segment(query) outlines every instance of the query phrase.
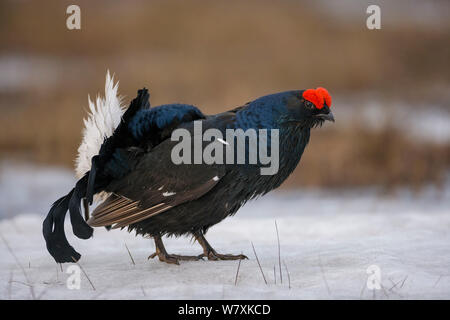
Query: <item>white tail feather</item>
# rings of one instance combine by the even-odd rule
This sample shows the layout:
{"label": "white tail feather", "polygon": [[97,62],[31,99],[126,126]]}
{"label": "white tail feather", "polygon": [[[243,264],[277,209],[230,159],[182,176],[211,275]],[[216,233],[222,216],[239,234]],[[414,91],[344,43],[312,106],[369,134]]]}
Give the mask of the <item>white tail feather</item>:
{"label": "white tail feather", "polygon": [[91,169],[91,160],[93,156],[97,155],[105,138],[111,136],[119,124],[125,109],[121,104],[121,98],[117,95],[118,91],[118,82],[114,85],[114,77],[111,77],[108,69],[106,76],[105,91],[105,97],[97,96],[95,105],[88,95],[88,99],[90,112],[84,121],[83,138],[81,144],[78,149],[78,155],[76,159],[75,171],[78,178],[80,178]]}

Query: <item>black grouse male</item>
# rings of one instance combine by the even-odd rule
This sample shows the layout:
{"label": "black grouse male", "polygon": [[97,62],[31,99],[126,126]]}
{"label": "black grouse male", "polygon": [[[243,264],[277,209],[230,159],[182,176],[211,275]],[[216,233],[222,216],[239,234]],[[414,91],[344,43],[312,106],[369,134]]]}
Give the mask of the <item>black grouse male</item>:
{"label": "black grouse male", "polygon": [[[156,252],[149,257],[158,256],[161,261],[178,264],[180,260],[195,260],[203,256],[211,260],[243,259],[244,255],[218,254],[203,237],[208,229],[228,216],[235,214],[248,200],[264,194],[280,186],[298,164],[305,148],[309,141],[311,128],[320,125],[326,120],[335,121],[331,112],[331,97],[325,88],[288,91],[265,96],[229,111],[215,115],[205,115],[193,105],[172,104],[150,108],[148,91],[143,88],[124,113],[116,119],[120,122],[111,135],[104,140],[98,153],[92,157],[91,167],[68,194],[55,202],[43,224],[43,232],[48,250],[58,263],[78,261],[80,254],[69,245],[64,232],[64,216],[69,209],[73,232],[78,238],[87,239],[93,235],[92,227],[125,228],[138,234],[154,237]],[[194,136],[195,121],[201,121],[202,133],[209,129],[216,129],[225,137],[216,139],[226,152],[231,146],[238,153],[236,141],[226,141],[227,129],[241,129],[241,133],[250,130],[277,130],[277,135],[265,139],[257,138],[256,147],[264,146],[268,154],[278,152],[278,171],[274,174],[261,174],[262,161],[248,162],[256,152],[247,150],[251,146],[249,135],[245,141],[244,163],[220,161],[209,164],[186,163],[176,164],[173,160],[173,149],[179,142],[170,138],[175,129],[183,129]],[[193,235],[203,249],[203,255],[197,256],[168,255],[160,238],[165,235]],[[80,207],[81,201],[85,199],[85,209],[93,200],[93,196],[101,193],[107,197],[93,212],[87,223],[82,217]],[[207,144],[202,139],[202,149]],[[240,155],[234,155],[233,161]],[[275,137],[278,144],[273,144]]]}

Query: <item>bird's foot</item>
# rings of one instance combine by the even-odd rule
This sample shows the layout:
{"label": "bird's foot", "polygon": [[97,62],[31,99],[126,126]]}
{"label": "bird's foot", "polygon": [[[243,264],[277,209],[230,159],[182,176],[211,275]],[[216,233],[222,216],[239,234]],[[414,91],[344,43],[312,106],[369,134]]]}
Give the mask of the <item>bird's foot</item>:
{"label": "bird's foot", "polygon": [[248,259],[248,257],[242,254],[238,255],[226,254],[220,254],[215,251],[208,242],[205,238],[203,234],[199,232],[198,232],[194,234],[194,235],[196,239],[202,247],[204,253],[198,257],[207,257],[209,261],[210,260],[216,261],[219,260],[237,260]]}
{"label": "bird's foot", "polygon": [[172,254],[162,253],[154,252],[156,253],[154,253],[148,257],[148,259],[152,259],[158,256],[159,260],[162,262],[166,262],[166,263],[179,265],[179,261],[194,261],[203,260],[203,257],[199,256],[189,256]]}
{"label": "bird's foot", "polygon": [[208,260],[216,261],[219,260],[239,260],[248,259],[248,257],[242,254],[237,255],[227,254],[220,254],[218,253],[214,250],[209,250],[207,254],[202,254],[198,257],[207,257]]}

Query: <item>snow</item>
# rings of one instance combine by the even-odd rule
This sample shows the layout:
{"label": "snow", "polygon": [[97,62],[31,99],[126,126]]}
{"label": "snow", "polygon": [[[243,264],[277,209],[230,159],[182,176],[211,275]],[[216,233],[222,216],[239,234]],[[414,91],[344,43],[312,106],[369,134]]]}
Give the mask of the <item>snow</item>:
{"label": "snow", "polygon": [[[234,283],[239,261],[182,261],[179,266],[146,259],[154,250],[153,241],[124,231],[99,228],[95,230],[93,239],[81,240],[72,236],[70,227],[66,225],[69,242],[83,255],[79,264],[92,282],[94,290],[85,274],[81,271],[81,289],[70,290],[67,286],[69,264],[62,265],[63,272],[47,252],[41,233],[41,224],[45,211],[41,210],[46,201],[47,206],[69,188],[72,181],[70,171],[31,167],[26,170],[9,164],[0,177],[0,207],[2,211],[9,201],[16,210],[16,215],[6,214],[0,222],[0,299],[32,299],[28,283],[32,285],[35,297],[42,299],[329,299],[450,299],[450,187],[439,192],[431,187],[419,194],[403,191],[391,196],[381,196],[374,190],[323,191],[313,190],[279,191],[247,204],[234,216],[213,227],[207,235],[208,240],[219,253],[245,253],[250,259],[241,262],[237,284]],[[201,253],[200,246],[189,238],[171,238],[163,240],[169,253],[192,255]],[[382,290],[367,289],[367,269],[373,265],[379,266]],[[283,283],[279,279],[278,250],[275,220],[278,226],[281,248]],[[19,197],[16,193],[18,186],[11,182],[17,176],[27,191]],[[252,249],[253,242],[268,283],[264,282]],[[8,244],[27,276],[28,281],[7,246]],[[32,205],[37,199],[41,199],[35,210]],[[290,289],[284,263],[289,271]],[[274,266],[276,267],[277,280],[274,284]],[[135,263],[131,259],[127,247]]]}
{"label": "snow", "polygon": [[74,185],[76,181],[73,173],[65,169],[31,165],[27,163],[20,163],[9,161],[2,161],[0,164],[0,218],[11,217],[21,213],[32,213],[46,214],[49,209],[49,205],[69,191]]}

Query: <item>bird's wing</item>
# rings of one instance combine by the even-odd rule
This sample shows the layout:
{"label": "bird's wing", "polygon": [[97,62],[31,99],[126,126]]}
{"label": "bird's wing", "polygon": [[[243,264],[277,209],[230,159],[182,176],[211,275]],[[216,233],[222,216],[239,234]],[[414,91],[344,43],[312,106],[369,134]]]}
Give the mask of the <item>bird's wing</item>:
{"label": "bird's wing", "polygon": [[113,228],[120,228],[143,220],[181,204],[201,197],[213,188],[225,174],[225,165],[187,164],[175,165],[171,158],[171,151],[178,142],[167,139],[150,151],[142,156],[135,168],[125,176],[110,183],[106,190],[113,193],[107,200],[96,208],[88,222],[92,227],[113,225]]}
{"label": "bird's wing", "polygon": [[[111,136],[106,139],[101,146],[99,154],[92,158],[92,164],[89,173],[88,185],[86,193],[86,197],[90,203],[92,203],[94,192],[97,172],[102,171],[102,173],[115,178],[128,173],[131,164],[134,160],[136,153],[140,149],[150,149],[157,145],[169,137],[172,131],[180,125],[184,123],[206,118],[199,109],[192,105],[178,104],[166,105],[150,108],[149,97],[150,97],[147,88],[140,89],[136,98],[132,100],[128,108],[123,115],[120,123]],[[129,152],[132,147],[133,152]],[[131,159],[127,158],[131,155]]]}

